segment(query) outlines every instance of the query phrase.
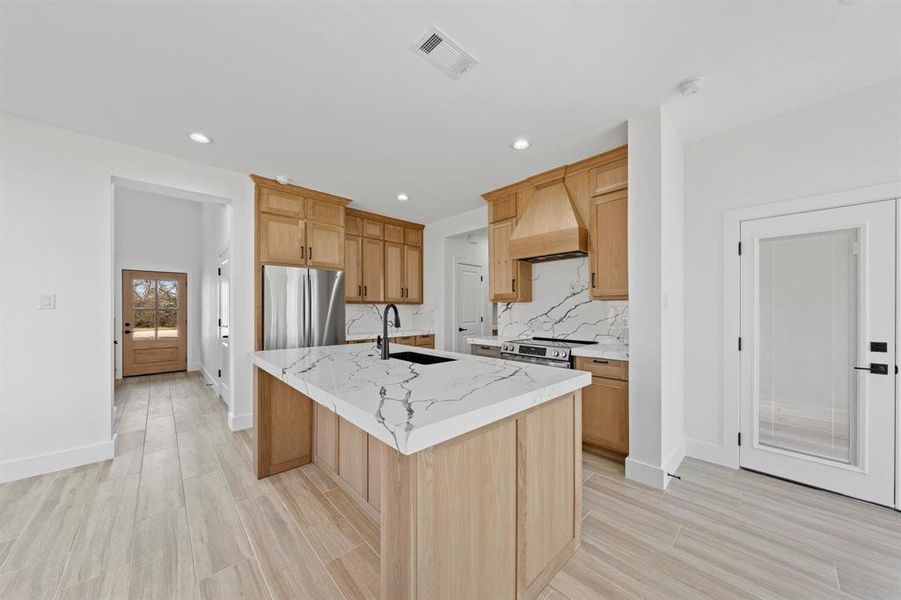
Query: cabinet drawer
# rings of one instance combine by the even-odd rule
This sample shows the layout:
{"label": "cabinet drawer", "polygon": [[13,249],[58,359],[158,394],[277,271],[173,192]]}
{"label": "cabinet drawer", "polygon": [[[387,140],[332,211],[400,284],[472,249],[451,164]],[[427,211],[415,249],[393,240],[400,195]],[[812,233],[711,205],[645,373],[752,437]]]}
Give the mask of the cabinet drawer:
{"label": "cabinet drawer", "polygon": [[416,336],[416,345],[424,347],[434,348],[434,335],[428,334],[430,335],[422,335]]}
{"label": "cabinet drawer", "polygon": [[407,345],[414,346],[416,345],[416,336],[404,336],[400,337],[391,337],[391,342],[394,343]]}
{"label": "cabinet drawer", "polygon": [[575,365],[575,369],[591,372],[594,376],[628,381],[628,362],[624,361],[613,360],[584,357],[576,357]]}
{"label": "cabinet drawer", "polygon": [[496,358],[500,358],[500,347],[476,344],[470,344],[471,354],[481,356]]}

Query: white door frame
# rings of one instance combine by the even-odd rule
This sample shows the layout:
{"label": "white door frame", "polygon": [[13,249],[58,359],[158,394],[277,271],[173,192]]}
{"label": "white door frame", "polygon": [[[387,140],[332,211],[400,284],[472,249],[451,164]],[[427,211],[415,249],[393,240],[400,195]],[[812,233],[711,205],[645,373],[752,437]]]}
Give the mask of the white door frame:
{"label": "white door frame", "polygon": [[[452,298],[451,313],[452,351],[461,351],[456,349],[456,341],[459,337],[457,329],[459,325],[457,321],[457,311],[458,307],[457,298],[457,292],[459,287],[458,274],[458,266],[463,265],[479,268],[482,274],[481,278],[479,310],[480,314],[479,331],[474,333],[474,337],[484,335],[485,319],[486,290],[485,287],[485,268],[483,265],[467,261],[459,261],[454,257],[452,268]],[[465,348],[461,352],[468,353]]]}
{"label": "white door frame", "polygon": [[[901,181],[849,190],[782,201],[725,211],[723,217],[723,334],[722,345],[723,359],[722,452],[710,449],[708,457],[716,462],[735,468],[739,468],[739,454],[738,441],[740,410],[740,354],[738,350],[738,338],[740,334],[740,290],[741,274],[738,247],[741,236],[741,221],[772,217],[884,200],[901,199]],[[898,388],[896,379],[895,509],[901,510],[901,417],[898,404]],[[901,243],[895,249],[901,269]],[[901,231],[901,214],[899,216],[899,231]],[[901,325],[897,325],[899,329],[896,335],[901,334]]]}

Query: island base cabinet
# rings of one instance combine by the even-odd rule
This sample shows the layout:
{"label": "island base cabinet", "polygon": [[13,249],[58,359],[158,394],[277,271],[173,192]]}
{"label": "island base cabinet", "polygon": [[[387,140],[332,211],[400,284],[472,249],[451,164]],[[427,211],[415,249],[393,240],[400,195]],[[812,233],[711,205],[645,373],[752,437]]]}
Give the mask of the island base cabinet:
{"label": "island base cabinet", "polygon": [[404,600],[487,598],[527,600],[536,598],[581,542],[581,397],[572,393],[510,418],[407,457],[386,445],[381,452],[381,599]]}

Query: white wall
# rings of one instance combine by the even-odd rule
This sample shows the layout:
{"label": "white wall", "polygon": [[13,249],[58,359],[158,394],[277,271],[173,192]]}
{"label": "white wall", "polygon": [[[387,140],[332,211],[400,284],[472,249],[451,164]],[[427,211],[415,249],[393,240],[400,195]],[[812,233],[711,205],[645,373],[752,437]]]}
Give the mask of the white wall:
{"label": "white wall", "polygon": [[724,405],[738,402],[738,397],[723,390],[723,214],[726,210],[885,183],[901,181],[901,78],[696,142],[685,148],[685,248],[686,330],[690,332],[685,341],[686,366],[685,435],[688,455],[737,467],[738,455],[734,433],[737,423],[725,424]]}
{"label": "white wall", "polygon": [[426,225],[424,232],[424,301],[435,308],[435,324],[436,348],[452,350],[452,342],[447,345],[447,321],[452,319],[449,313],[450,305],[447,301],[446,290],[447,286],[445,268],[448,260],[447,256],[445,238],[483,228],[488,224],[487,205]]}
{"label": "white wall", "polygon": [[114,306],[117,331],[113,333],[120,342],[116,347],[116,376],[122,377],[122,269],[187,273],[188,278],[187,293],[187,366],[189,370],[199,370],[201,350],[200,330],[201,320],[201,203],[118,187],[114,192]]}
{"label": "white wall", "polygon": [[658,107],[629,119],[629,212],[628,235],[629,240],[630,438],[630,454],[626,461],[626,476],[656,487],[664,489],[670,480],[665,473],[674,471],[684,456],[682,363],[684,319],[683,307],[682,246],[683,242],[682,145],[664,110]]}
{"label": "white wall", "polygon": [[[234,218],[231,243],[233,262],[233,349],[235,402],[229,412],[230,425],[237,427],[252,425],[252,373],[248,357],[253,347],[253,184],[245,174],[230,172],[4,115],[0,117],[0,350],[0,482],[112,457],[111,426],[113,383],[113,244],[112,183],[114,176],[231,200]],[[38,294],[56,293],[57,310],[38,310]]]}

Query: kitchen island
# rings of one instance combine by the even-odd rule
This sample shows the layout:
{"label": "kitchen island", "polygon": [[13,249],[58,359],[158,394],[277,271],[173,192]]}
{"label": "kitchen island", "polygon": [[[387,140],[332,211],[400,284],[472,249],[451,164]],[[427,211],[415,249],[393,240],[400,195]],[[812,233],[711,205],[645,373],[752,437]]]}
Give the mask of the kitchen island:
{"label": "kitchen island", "polygon": [[391,353],[418,352],[413,360],[452,360],[426,365],[395,358],[384,361],[370,344],[347,345],[257,352],[252,358],[256,367],[255,462],[259,478],[312,461],[330,474],[381,527],[381,597],[395,599],[458,598],[535,598],[579,544],[581,516],[581,389],[591,383],[588,373],[394,345]]}

